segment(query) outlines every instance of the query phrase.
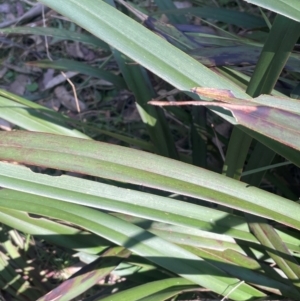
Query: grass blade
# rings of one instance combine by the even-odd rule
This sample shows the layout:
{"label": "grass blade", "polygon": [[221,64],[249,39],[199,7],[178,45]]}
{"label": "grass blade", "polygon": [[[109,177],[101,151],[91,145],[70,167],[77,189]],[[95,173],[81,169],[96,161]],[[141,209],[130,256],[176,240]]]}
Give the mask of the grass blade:
{"label": "grass blade", "polygon": [[0,159],[17,161],[32,165],[39,165],[82,173],[133,184],[142,185],[206,200],[257,215],[267,217],[292,227],[300,229],[299,213],[300,205],[289,201],[281,197],[266,192],[206,170],[183,163],[132,149],[86,140],[47,134],[21,132],[5,133],[0,133]]}
{"label": "grass blade", "polygon": [[[193,254],[173,244],[167,242],[134,225],[128,223],[104,213],[78,205],[70,204],[66,206],[61,202],[48,198],[43,198],[43,202],[41,202],[41,197],[5,189],[0,191],[0,207],[20,210],[41,215],[48,216],[71,222],[99,235],[119,245],[123,246],[153,262],[193,282],[202,286],[207,287],[220,294],[225,294],[229,292],[229,288],[237,283],[238,279],[229,278],[220,270],[202,260]],[[247,300],[253,296],[262,297],[264,294],[248,285],[243,284],[231,293],[231,298],[238,301]],[[176,257],[176,267],[173,263]]]}
{"label": "grass blade", "polygon": [[0,29],[0,33],[5,34],[11,34],[34,35],[51,36],[60,39],[76,41],[93,45],[93,46],[101,48],[108,51],[110,50],[108,45],[94,36],[80,33],[71,31],[63,28],[40,27],[31,27],[13,27],[2,29]]}

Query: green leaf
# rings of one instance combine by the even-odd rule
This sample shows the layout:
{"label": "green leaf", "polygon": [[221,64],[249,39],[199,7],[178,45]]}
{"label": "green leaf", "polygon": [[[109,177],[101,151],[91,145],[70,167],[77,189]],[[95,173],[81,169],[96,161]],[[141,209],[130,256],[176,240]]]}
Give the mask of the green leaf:
{"label": "green leaf", "polygon": [[[165,225],[163,229],[168,233],[174,233],[165,238],[172,241],[182,243],[187,242],[193,244],[220,249],[233,248],[241,251],[232,238],[237,238],[242,241],[257,243],[253,235],[249,233],[245,220],[241,217],[213,209],[164,197],[122,188],[83,179],[79,179],[69,176],[53,177],[46,175],[34,173],[26,167],[0,162],[0,185],[7,188],[53,198],[66,202],[74,203],[109,211],[123,213],[115,215],[130,222],[147,226],[151,221],[142,220],[133,217],[138,217],[184,227],[170,229]],[[75,234],[70,230],[42,219],[34,219],[13,211],[8,218],[4,211],[0,215],[0,219],[5,223],[31,234],[44,236],[50,234],[48,238],[61,245],[69,244],[70,248],[79,248],[78,240],[84,241],[84,245],[92,247],[96,245],[93,237],[83,235],[73,235],[74,241],[68,238],[68,234]],[[298,239],[277,230],[280,236],[287,243],[290,250],[296,252],[300,251]],[[151,222],[151,230],[161,230],[161,227],[154,227],[156,223]],[[182,237],[182,229],[188,231],[183,233],[191,238]],[[99,245],[107,246],[107,242],[98,242]],[[212,235],[197,229],[213,232]],[[61,233],[62,239],[57,235]],[[223,234],[219,237],[216,233]],[[130,214],[130,218],[126,218]]]}
{"label": "green leaf", "polygon": [[253,97],[256,97],[264,93],[269,94],[274,87],[299,37],[300,23],[294,21],[279,15],[276,17],[260,56],[259,61],[256,66],[253,76],[251,78],[249,85],[246,92]]}
{"label": "green leaf", "polygon": [[[211,19],[245,28],[254,28],[267,26],[263,18],[244,12],[236,10],[229,9],[221,7],[212,7],[206,6],[208,7],[202,6],[204,7],[196,7],[177,9],[166,9],[158,11],[156,14],[161,13],[165,13],[176,16],[179,15],[191,15],[201,17],[199,18]],[[160,0],[156,2],[161,2]]]}
{"label": "green leaf", "polygon": [[109,50],[109,46],[105,43],[94,36],[80,33],[71,31],[63,28],[40,27],[27,27],[13,27],[2,29],[0,29],[0,33],[5,34],[17,34],[28,35],[26,34],[35,35],[50,36],[61,39],[75,41],[90,44],[96,47],[101,48],[105,50]]}
{"label": "green leaf", "polygon": [[149,70],[179,89],[185,91],[189,91],[192,87],[199,86],[223,88],[231,89],[239,97],[247,98],[248,96],[235,85],[217,75],[192,58],[142,26],[103,1],[91,0],[87,3],[79,0],[66,0],[60,3],[50,0],[41,0],[41,2],[66,16],[85,29],[106,42]]}
{"label": "green leaf", "polygon": [[[263,263],[258,262],[255,260],[230,249],[224,251],[220,251],[208,249],[190,247],[186,247],[186,249],[191,251],[203,258],[214,264],[225,271],[229,274],[240,278],[249,283],[269,292],[274,294],[288,296],[297,299],[300,297],[300,292],[291,285],[294,285],[290,283],[284,278],[276,275],[276,272],[267,265]],[[268,273],[263,273],[265,269]]]}
{"label": "green leaf", "polygon": [[154,149],[153,145],[142,140],[129,137],[122,134],[116,133],[97,127],[88,125],[78,122],[66,116],[60,114],[48,108],[11,93],[0,89],[0,95],[5,97],[0,97],[0,117],[9,121],[25,129],[35,131],[79,137],[82,138],[91,139],[90,137],[70,127],[69,124],[73,124],[80,125],[81,128],[85,128],[119,140],[129,144],[130,145],[135,145],[147,151],[153,151]]}
{"label": "green leaf", "polygon": [[[244,240],[256,242],[254,237],[250,234],[243,218],[209,208],[164,197],[127,189],[83,179],[79,179],[69,176],[53,177],[46,175],[34,173],[26,167],[0,162],[0,186],[37,195],[49,197],[67,202],[75,203],[108,211],[130,214],[132,223],[132,216],[136,216],[159,221],[171,224],[184,226],[207,231],[213,231],[222,234],[226,234]],[[50,227],[49,231],[53,231],[52,224],[48,225],[44,225],[44,221],[23,217],[19,215],[15,218],[21,220],[19,224],[15,225],[18,229],[20,227],[32,234],[45,233],[46,232],[37,226],[41,223],[41,228]],[[37,230],[33,230],[27,223],[33,224],[36,221]],[[292,244],[297,245],[298,241],[293,241]],[[55,231],[64,231],[61,234],[65,233],[65,229]],[[124,219],[124,215],[120,218]]]}
{"label": "green leaf", "polygon": [[262,219],[255,217],[249,216],[249,226],[255,235],[263,245],[267,247],[267,252],[274,260],[280,268],[294,285],[300,287],[300,268],[298,263],[296,260],[288,250],[286,246],[281,240],[275,230]]}
{"label": "green leaf", "polygon": [[266,0],[262,1],[258,0],[244,0],[247,2],[267,9],[270,10],[287,17],[296,21],[300,21],[300,5],[299,1],[295,0]]}
{"label": "green leaf", "polygon": [[[25,129],[33,131],[45,132],[55,134],[73,136],[89,139],[91,138],[78,131],[69,127],[66,123],[62,122],[61,118],[57,119],[52,119],[53,114],[59,117],[59,114],[47,108],[24,99],[18,96],[15,96],[16,101],[5,97],[0,96],[0,117]],[[10,97],[11,93],[1,90],[0,95],[6,95]],[[27,103],[28,105],[22,104]],[[18,104],[18,99],[20,101]]]}
{"label": "green leaf", "polygon": [[73,249],[90,254],[98,254],[109,246],[109,243],[95,235],[85,231],[78,232],[76,228],[45,219],[46,218],[36,218],[30,217],[27,213],[9,209],[2,208],[0,214],[0,221],[5,224],[26,234],[34,235],[34,236],[45,240],[56,245],[62,246],[66,248]]}
{"label": "green leaf", "polygon": [[[14,191],[7,189],[2,189],[0,192],[0,207],[15,209],[45,216],[47,216],[67,221],[82,227],[100,236],[128,249],[137,254],[193,282],[202,286],[207,287],[220,294],[224,294],[229,293],[230,287],[235,285],[239,279],[228,278],[225,273],[204,261],[195,255],[177,246],[157,237],[141,228],[121,220],[108,214],[93,209],[78,205],[73,204],[69,204],[49,198],[44,198],[30,194]],[[229,294],[233,300],[247,300],[253,296],[260,297],[265,295],[247,284],[243,284]],[[173,264],[176,258],[176,265]]]}
{"label": "green leaf", "polygon": [[185,24],[187,22],[186,17],[182,14],[180,13],[181,9],[179,12],[179,14],[172,14],[172,12],[177,11],[177,9],[174,3],[170,0],[155,0],[155,2],[158,8],[158,13],[164,13],[164,11],[169,10],[171,11],[171,13],[166,15],[171,23],[181,23]]}
{"label": "green leaf", "polygon": [[101,301],[117,301],[122,300],[126,301],[143,300],[149,300],[146,298],[154,294],[155,294],[156,300],[166,300],[159,298],[158,294],[166,293],[167,290],[167,296],[171,297],[173,295],[181,292],[185,289],[197,289],[197,287],[191,282],[185,279],[179,278],[168,278],[170,279],[165,279],[144,284],[115,294],[109,296],[105,298],[95,299]]}
{"label": "green leaf", "polygon": [[[206,88],[195,88],[191,90],[199,95],[221,101],[221,102],[188,101],[178,102],[169,102],[151,101],[148,103],[161,106],[180,106],[184,105],[221,107],[231,111],[236,120],[237,123],[251,130],[268,137],[294,149],[300,151],[300,142],[296,137],[300,135],[300,114],[296,114],[286,110],[260,105],[251,105],[251,100],[244,100],[236,98],[230,91]],[[288,98],[277,99],[277,101],[286,102],[288,103]],[[254,101],[259,102],[259,97]]]}
{"label": "green leaf", "polygon": [[0,159],[21,162],[28,164],[44,166],[82,173],[128,183],[136,184],[176,193],[216,203],[256,215],[274,219],[278,222],[300,229],[299,215],[300,211],[300,205],[283,198],[228,178],[221,175],[180,162],[132,149],[92,141],[41,133],[21,132],[0,132]]}
{"label": "green leaf", "polygon": [[44,296],[38,299],[37,301],[46,301],[51,300],[64,301],[68,301],[73,299],[89,289],[110,274],[122,260],[130,255],[130,252],[121,247],[112,247],[103,254],[96,260],[87,266],[83,268],[69,279],[65,280],[64,282],[48,293]]}
{"label": "green leaf", "polygon": [[147,129],[152,142],[155,147],[157,154],[176,159],[178,159],[178,154],[170,131],[169,126],[164,114],[160,108],[155,108],[148,105],[148,100],[156,96],[155,92],[151,85],[149,77],[145,69],[141,66],[137,65],[131,60],[123,55],[117,50],[113,49],[112,51],[127,84],[129,88],[135,95],[137,109],[143,122]]}

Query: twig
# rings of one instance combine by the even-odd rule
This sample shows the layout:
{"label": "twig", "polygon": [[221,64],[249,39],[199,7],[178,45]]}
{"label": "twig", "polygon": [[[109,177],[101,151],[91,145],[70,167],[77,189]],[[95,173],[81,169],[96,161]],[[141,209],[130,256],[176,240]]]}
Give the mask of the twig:
{"label": "twig", "polygon": [[[77,95],[76,89],[74,84],[73,83],[62,70],[61,73],[70,85],[71,85],[75,100],[77,112],[80,113],[82,113],[81,112]],[[46,36],[44,36],[45,42],[46,51],[48,59],[51,61],[53,61],[52,57],[51,56],[49,51],[49,47],[48,40]],[[42,9],[43,25],[43,27],[46,27],[45,17],[44,6]]]}

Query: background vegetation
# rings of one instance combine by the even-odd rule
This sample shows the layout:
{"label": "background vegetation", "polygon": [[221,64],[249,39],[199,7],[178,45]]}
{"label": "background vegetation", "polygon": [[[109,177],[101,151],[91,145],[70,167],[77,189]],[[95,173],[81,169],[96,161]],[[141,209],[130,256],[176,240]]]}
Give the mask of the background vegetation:
{"label": "background vegetation", "polygon": [[0,220],[1,224],[0,283],[2,300],[83,300],[87,301],[106,300],[300,300],[300,226],[299,183],[300,149],[299,62],[300,4],[294,0],[236,1],[182,1],[42,0],[35,3],[24,1],[1,2],[1,25],[0,115],[1,119],[0,146]]}

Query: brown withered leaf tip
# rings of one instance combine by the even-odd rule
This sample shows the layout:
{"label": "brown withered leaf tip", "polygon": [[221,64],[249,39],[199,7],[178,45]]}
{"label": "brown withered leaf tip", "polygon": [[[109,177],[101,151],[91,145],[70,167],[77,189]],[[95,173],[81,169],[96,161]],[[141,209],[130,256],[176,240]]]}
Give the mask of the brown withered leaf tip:
{"label": "brown withered leaf tip", "polygon": [[195,87],[191,89],[191,93],[192,92],[201,96],[217,100],[221,101],[225,101],[228,99],[236,98],[233,93],[229,90],[225,89],[207,88],[203,87]]}

